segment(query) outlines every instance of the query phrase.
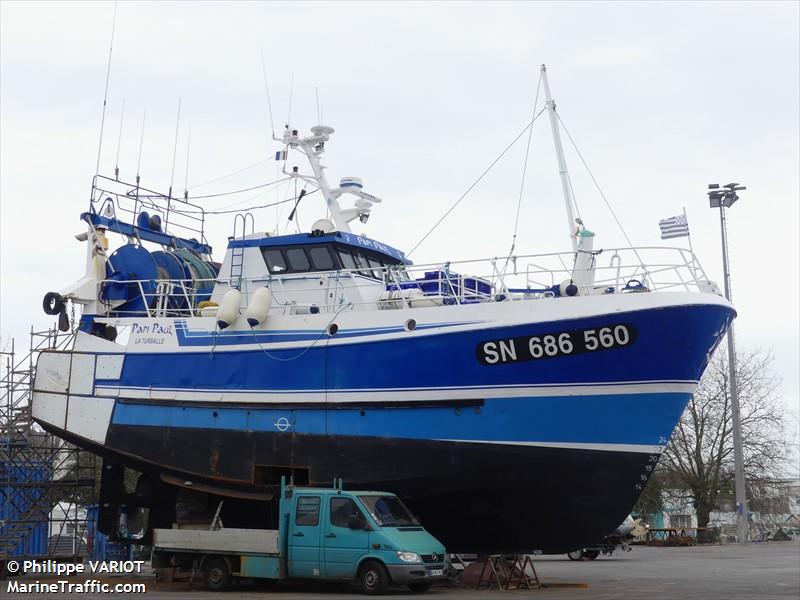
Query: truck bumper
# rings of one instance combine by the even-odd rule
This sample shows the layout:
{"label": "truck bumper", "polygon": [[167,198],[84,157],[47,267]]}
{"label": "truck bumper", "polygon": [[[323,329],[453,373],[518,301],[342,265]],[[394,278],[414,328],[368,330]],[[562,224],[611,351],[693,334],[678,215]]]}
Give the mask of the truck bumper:
{"label": "truck bumper", "polygon": [[[387,565],[392,582],[397,585],[405,585],[410,583],[442,580],[446,580],[446,573],[444,564],[412,564],[408,565]],[[432,571],[437,572],[442,574],[431,575]]]}

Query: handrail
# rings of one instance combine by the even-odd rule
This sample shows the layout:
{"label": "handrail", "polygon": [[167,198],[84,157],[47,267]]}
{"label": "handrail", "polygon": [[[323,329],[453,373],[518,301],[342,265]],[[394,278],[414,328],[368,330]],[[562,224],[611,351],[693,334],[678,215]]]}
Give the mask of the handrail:
{"label": "handrail", "polygon": [[115,212],[130,215],[134,226],[138,216],[143,210],[154,211],[162,217],[162,230],[166,234],[181,238],[191,238],[197,236],[201,244],[208,245],[205,235],[205,211],[203,207],[185,200],[142,187],[137,183],[128,183],[101,175],[95,175],[92,182],[92,191],[90,201],[90,209],[97,214],[104,209],[109,198],[111,199]]}
{"label": "handrail", "polygon": [[[265,286],[273,291],[273,310],[291,314],[313,304],[322,312],[339,311],[343,302],[355,309],[367,310],[387,307],[380,303],[410,307],[423,297],[431,304],[467,304],[504,300],[514,301],[552,298],[561,295],[560,284],[571,281],[574,273],[567,260],[573,253],[548,253],[508,257],[512,261],[527,263],[525,270],[506,273],[498,268],[498,259],[465,260],[423,265],[399,265],[330,271],[264,275],[256,277],[220,277],[204,280],[177,279],[113,281],[114,285],[135,284],[146,307],[147,317],[193,316],[200,313],[197,307],[200,298],[207,299],[212,288],[217,298],[229,288],[241,289],[245,308],[252,290]],[[709,284],[702,268],[693,253],[681,248],[650,247],[609,249],[612,255],[608,265],[596,263],[591,283],[579,285],[578,295],[603,295],[633,292],[686,291],[707,291]],[[646,267],[639,259],[652,250],[653,261]],[[107,314],[126,316],[125,312],[111,306]],[[132,315],[142,316],[142,311],[128,311]],[[385,294],[393,291],[395,295],[386,299]],[[672,254],[671,262],[664,257]]]}

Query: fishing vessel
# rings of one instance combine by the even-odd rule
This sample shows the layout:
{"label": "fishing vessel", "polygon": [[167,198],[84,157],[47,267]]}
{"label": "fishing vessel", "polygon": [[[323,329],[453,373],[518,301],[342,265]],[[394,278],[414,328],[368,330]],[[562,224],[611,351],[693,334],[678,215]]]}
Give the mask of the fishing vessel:
{"label": "fishing vessel", "polygon": [[329,184],[321,159],[335,130],[320,124],[305,134],[287,125],[276,159],[299,152],[310,168],[285,168],[286,176],[314,189],[298,193],[295,204],[315,191],[330,215],[297,234],[271,235],[258,228],[250,216],[237,213],[222,263],[215,263],[205,232],[206,214],[200,204],[96,175],[89,209],[81,215],[86,254],[85,276],[72,286],[46,295],[43,307],[69,328],[64,303],[80,305],[82,314],[69,348],[41,354],[36,371],[33,416],[45,429],[104,456],[107,465],[126,465],[142,472],[136,494],[106,493],[105,505],[149,506],[151,527],[173,523],[179,491],[245,501],[269,496],[285,474],[298,484],[321,485],[342,477],[348,485],[394,491],[452,552],[566,552],[593,542],[624,519],[643,489],[710,357],[736,314],[690,251],[680,248],[594,248],[594,235],[575,219],[555,111],[543,67],[542,72],[566,202],[572,248],[565,252],[414,266],[402,250],[350,230],[354,219],[366,223],[380,198],[366,192],[360,178],[342,177],[338,185]]}

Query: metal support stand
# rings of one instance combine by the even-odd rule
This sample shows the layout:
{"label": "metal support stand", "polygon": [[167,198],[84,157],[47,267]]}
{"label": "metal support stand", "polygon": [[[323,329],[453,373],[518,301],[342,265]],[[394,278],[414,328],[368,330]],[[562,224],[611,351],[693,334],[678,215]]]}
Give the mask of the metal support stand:
{"label": "metal support stand", "polygon": [[529,555],[488,555],[483,562],[483,566],[475,590],[496,588],[501,591],[524,589],[542,589],[542,586]]}

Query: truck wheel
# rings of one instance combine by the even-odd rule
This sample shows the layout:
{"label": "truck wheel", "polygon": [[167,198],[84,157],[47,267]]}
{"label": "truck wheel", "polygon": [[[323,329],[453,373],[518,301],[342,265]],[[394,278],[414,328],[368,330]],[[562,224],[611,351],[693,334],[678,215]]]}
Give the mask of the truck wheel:
{"label": "truck wheel", "polygon": [[408,584],[408,587],[412,593],[420,594],[426,592],[430,589],[432,584],[428,582],[420,582]]}
{"label": "truck wheel", "polygon": [[370,560],[365,562],[359,570],[358,581],[358,586],[364,594],[371,595],[379,595],[384,593],[389,583],[389,575],[385,567],[380,561]]}
{"label": "truck wheel", "polygon": [[575,551],[569,552],[567,555],[570,560],[574,561],[578,561],[583,559],[584,555],[583,550],[577,550]]}
{"label": "truck wheel", "polygon": [[599,551],[593,550],[589,550],[591,551],[586,551],[584,554],[585,558],[589,560],[595,560],[599,555]]}
{"label": "truck wheel", "polygon": [[203,569],[207,588],[212,591],[222,591],[228,588],[231,582],[231,577],[228,566],[225,560],[217,558],[206,560]]}

